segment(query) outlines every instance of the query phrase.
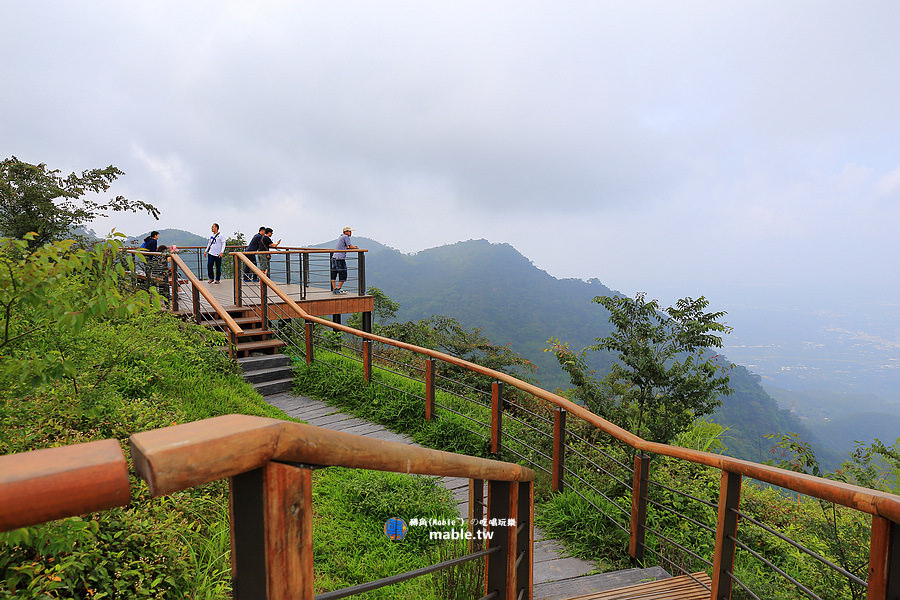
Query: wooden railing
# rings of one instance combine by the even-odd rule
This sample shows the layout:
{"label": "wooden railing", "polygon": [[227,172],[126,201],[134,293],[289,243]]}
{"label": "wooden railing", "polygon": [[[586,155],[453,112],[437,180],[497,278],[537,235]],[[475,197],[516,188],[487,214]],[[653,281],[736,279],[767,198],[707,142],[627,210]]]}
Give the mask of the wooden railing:
{"label": "wooden railing", "polygon": [[[305,360],[310,363],[314,361],[313,328],[318,325],[361,338],[363,371],[366,382],[371,379],[373,342],[410,351],[434,361],[442,361],[484,376],[497,383],[511,386],[552,404],[558,409],[553,446],[553,487],[557,489],[563,472],[565,445],[559,441],[565,437],[565,416],[570,415],[611,436],[635,450],[632,491],[629,553],[637,560],[643,557],[646,526],[649,459],[642,453],[651,453],[717,469],[721,474],[712,579],[711,599],[730,598],[734,579],[733,571],[741,485],[743,477],[803,494],[871,515],[871,531],[867,591],[868,600],[900,598],[900,496],[854,485],[717,454],[646,441],[563,397],[504,373],[434,350],[420,347],[345,326],[306,313],[253,265],[251,267],[263,283],[305,321]],[[491,446],[494,451],[499,447],[502,411],[499,391],[496,387],[492,394],[491,427]],[[434,362],[426,361],[425,416],[430,419],[434,400]]]}
{"label": "wooden railing", "polygon": [[[243,246],[228,246],[226,259],[232,261],[236,284],[236,299],[240,298],[238,292],[243,263],[236,256],[237,252],[255,259],[266,254],[271,260],[270,278],[279,283],[300,286],[300,299],[305,299],[307,288],[319,286],[329,287],[330,273],[330,258],[337,250],[329,249],[288,246],[280,246],[277,250],[267,251],[246,252]],[[354,285],[359,295],[365,295],[366,283],[365,249],[346,250],[349,276],[347,285]],[[196,246],[180,247],[178,251],[185,264],[195,265],[195,273],[202,279],[206,270],[206,265],[202,257],[206,247]]]}
{"label": "wooden railing", "polygon": [[38,450],[25,453],[0,456],[0,532],[58,519],[125,505],[130,501],[130,489],[126,459],[116,440],[103,440],[76,445]]}
{"label": "wooden railing", "polygon": [[[169,257],[170,262],[166,277],[170,292],[171,310],[175,311],[180,309],[180,295],[179,291],[182,286],[181,281],[182,276],[189,282],[191,293],[191,313],[196,323],[200,324],[208,321],[207,316],[211,313],[215,314],[225,325],[214,327],[227,335],[229,339],[229,351],[232,352],[238,336],[244,334],[243,330],[194,273],[190,269],[179,255],[172,253]],[[159,254],[133,250],[126,251],[135,258],[139,256],[143,257],[146,265],[152,258],[157,258]],[[201,296],[205,301],[209,308],[201,306]],[[145,273],[144,277],[150,278],[150,273]]]}
{"label": "wooden railing", "polygon": [[[470,524],[487,507],[486,517],[507,523],[515,519],[516,527],[490,527],[494,535],[486,536],[486,548],[470,556],[486,559],[485,598],[511,599],[531,597],[532,573],[534,471],[519,465],[422,448],[262,417],[230,415],[134,434],[129,440],[135,472],[146,481],[153,496],[160,496],[228,477],[230,485],[233,597],[237,600],[313,600],[314,594],[312,525],[312,469],[334,466],[470,479]],[[105,440],[78,445],[0,456],[0,531],[127,504],[131,496],[125,458],[117,441]],[[402,580],[402,574],[368,585],[368,589]],[[487,498],[483,497],[483,482],[487,482]],[[329,597],[344,597],[332,591]]]}

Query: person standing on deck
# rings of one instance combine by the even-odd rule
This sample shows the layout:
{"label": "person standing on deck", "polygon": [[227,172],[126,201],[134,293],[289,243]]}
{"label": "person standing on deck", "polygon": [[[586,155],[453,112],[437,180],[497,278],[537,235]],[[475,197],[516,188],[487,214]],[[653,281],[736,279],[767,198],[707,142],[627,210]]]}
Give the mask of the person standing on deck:
{"label": "person standing on deck", "polygon": [[[245,249],[245,252],[256,252],[260,250],[260,247],[262,238],[265,234],[265,227],[261,226],[257,234],[255,234],[248,245]],[[248,265],[244,265],[244,271],[243,281],[258,281],[257,277],[252,273]],[[256,254],[251,254],[246,257],[255,265],[257,264]]]}
{"label": "person standing on deck", "polygon": [[353,230],[349,227],[345,227],[342,234],[338,239],[335,249],[338,251],[333,254],[331,261],[331,286],[333,294],[341,294],[346,293],[340,289],[347,279],[346,250],[351,249],[357,249],[358,247],[350,243],[350,238]]}
{"label": "person standing on deck", "polygon": [[145,249],[149,252],[157,252],[158,242],[160,232],[154,230],[144,239],[143,243],[140,247],[141,249]]}
{"label": "person standing on deck", "polygon": [[[280,244],[281,240],[277,242],[272,241],[271,236],[274,232],[272,228],[265,228],[263,237],[261,238],[259,250],[267,252],[273,248],[277,248]],[[269,277],[270,258],[270,254],[260,254],[260,269]]]}
{"label": "person standing on deck", "polygon": [[[219,284],[221,277],[221,271],[222,257],[225,247],[225,241],[224,237],[220,235],[218,223],[213,223],[211,227],[212,234],[209,239],[205,253],[207,257],[207,267],[208,283],[212,283]],[[215,277],[214,274],[214,267],[215,269]]]}

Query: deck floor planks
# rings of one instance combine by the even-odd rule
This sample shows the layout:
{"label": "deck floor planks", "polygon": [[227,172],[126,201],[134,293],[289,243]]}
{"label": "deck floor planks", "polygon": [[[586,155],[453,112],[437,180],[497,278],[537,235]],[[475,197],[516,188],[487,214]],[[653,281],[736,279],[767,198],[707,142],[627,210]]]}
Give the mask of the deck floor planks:
{"label": "deck floor planks", "polygon": [[699,572],[688,575],[683,575],[646,583],[594,593],[572,597],[568,600],[709,600],[711,581],[709,575],[703,572]]}

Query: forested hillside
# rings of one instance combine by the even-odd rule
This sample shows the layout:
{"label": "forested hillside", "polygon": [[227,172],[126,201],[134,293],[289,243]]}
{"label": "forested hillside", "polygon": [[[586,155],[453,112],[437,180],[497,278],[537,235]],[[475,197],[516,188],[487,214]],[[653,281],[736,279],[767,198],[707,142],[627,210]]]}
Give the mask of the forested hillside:
{"label": "forested hillside", "polygon": [[[509,244],[492,244],[484,240],[471,240],[407,255],[366,238],[353,239],[358,245],[369,250],[367,264],[367,284],[380,288],[400,305],[398,320],[415,320],[438,314],[454,317],[467,327],[478,328],[495,343],[509,345],[538,366],[537,379],[547,389],[566,388],[570,384],[551,353],[542,351],[550,338],[558,338],[577,351],[611,332],[606,309],[591,301],[595,296],[618,294],[597,280],[557,279],[536,267]],[[767,460],[773,441],[762,437],[766,434],[796,432],[804,439],[811,440],[813,436],[787,411],[781,409],[759,384],[758,377],[737,364],[731,372],[731,382],[734,392],[714,414],[713,420],[729,428],[725,440],[730,455],[756,461]],[[600,375],[606,371],[612,359],[606,354],[592,352],[588,362]],[[835,466],[841,458],[814,441],[813,445],[825,466]],[[728,311],[713,302],[712,308]],[[704,295],[703,290],[697,290],[695,296]]]}

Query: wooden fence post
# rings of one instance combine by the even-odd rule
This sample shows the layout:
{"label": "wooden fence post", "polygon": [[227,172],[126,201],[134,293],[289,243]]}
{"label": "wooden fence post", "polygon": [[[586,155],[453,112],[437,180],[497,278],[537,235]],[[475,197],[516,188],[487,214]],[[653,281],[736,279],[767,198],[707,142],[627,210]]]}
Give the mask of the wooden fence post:
{"label": "wooden fence post", "polygon": [[872,518],[868,580],[867,600],[888,600],[900,597],[900,524],[873,514]]}
{"label": "wooden fence post", "polygon": [[237,255],[233,255],[234,265],[234,305],[238,307],[242,306],[242,288],[243,274],[240,268],[241,262]]}
{"label": "wooden fence post", "polygon": [[649,467],[650,457],[642,454],[636,454],[634,458],[634,466],[632,492],[632,504],[629,549],[630,556],[639,563],[643,563],[645,546],[647,501],[649,481]]}
{"label": "wooden fence post", "polygon": [[564,483],[565,454],[566,432],[566,409],[558,408],[554,411],[553,434],[553,447],[552,466],[551,485],[552,491],[557,492],[562,491]]}
{"label": "wooden fence post", "polygon": [[308,253],[302,253],[301,289],[301,299],[306,300],[306,292],[309,285],[310,257]]}
{"label": "wooden fence post", "polygon": [[305,359],[307,365],[312,365],[314,358],[314,346],[313,342],[314,328],[315,323],[305,319],[305,345],[306,353]]}
{"label": "wooden fence post", "polygon": [[361,251],[357,253],[358,257],[357,263],[358,281],[358,293],[361,297],[366,294],[366,285],[365,262],[365,253]]}
{"label": "wooden fence post", "polygon": [[192,290],[193,312],[195,321],[198,325],[201,324],[200,307],[200,294],[199,290],[196,286],[192,286]]}
{"label": "wooden fence post", "polygon": [[314,597],[313,568],[311,470],[272,462],[261,468],[232,477],[230,481],[231,494],[230,507],[231,514],[233,597],[237,600],[255,599],[276,600],[310,600]]}
{"label": "wooden fence post", "polygon": [[433,358],[429,357],[425,360],[425,417],[426,421],[430,421],[434,414],[435,390],[435,362]]}
{"label": "wooden fence post", "polygon": [[481,522],[484,518],[485,513],[484,496],[484,480],[480,479],[469,479],[468,514],[468,531],[473,535],[469,541],[469,552],[471,553],[482,549],[480,545],[476,548],[477,536],[476,531],[482,531],[484,527]]}
{"label": "wooden fence post", "polygon": [[171,297],[170,302],[171,310],[174,312],[178,310],[178,287],[177,266],[172,258],[167,258],[170,265],[170,287]]}
{"label": "wooden fence post", "polygon": [[261,324],[262,330],[268,330],[269,326],[267,294],[268,286],[260,280],[260,292],[261,314]]}
{"label": "wooden fence post", "polygon": [[732,583],[731,575],[733,571],[735,548],[734,539],[737,533],[738,516],[736,512],[740,503],[741,482],[742,476],[737,473],[722,471],[714,557],[713,564],[711,598],[715,600],[727,600],[731,597]]}
{"label": "wooden fence post", "polygon": [[492,384],[492,399],[491,422],[491,451],[494,455],[499,457],[501,451],[502,443],[501,437],[502,431],[502,382],[494,381]]}
{"label": "wooden fence post", "polygon": [[516,559],[517,577],[517,591],[524,587],[526,592],[521,598],[530,599],[533,593],[533,556],[534,534],[534,481],[518,483],[519,489],[519,496],[517,520],[514,528],[510,527],[511,532],[515,532],[517,539],[517,547],[518,555]]}
{"label": "wooden fence post", "polygon": [[368,339],[362,339],[362,355],[363,367],[364,381],[368,383],[371,382],[372,376],[372,342]]}
{"label": "wooden fence post", "polygon": [[[521,589],[528,585],[523,575],[520,579],[520,570],[528,567],[522,563],[531,556],[526,552],[520,556],[516,532],[519,525],[517,520],[515,528],[508,525],[509,519],[516,519],[520,512],[520,492],[521,486],[519,482],[507,482],[490,480],[488,484],[488,521],[497,525],[489,525],[491,534],[487,544],[488,548],[501,547],[500,551],[486,557],[485,577],[486,581],[486,595],[496,590],[499,598],[507,600],[516,600]],[[530,589],[525,589],[524,598],[530,597],[531,593]],[[528,497],[521,500],[527,503]]]}

